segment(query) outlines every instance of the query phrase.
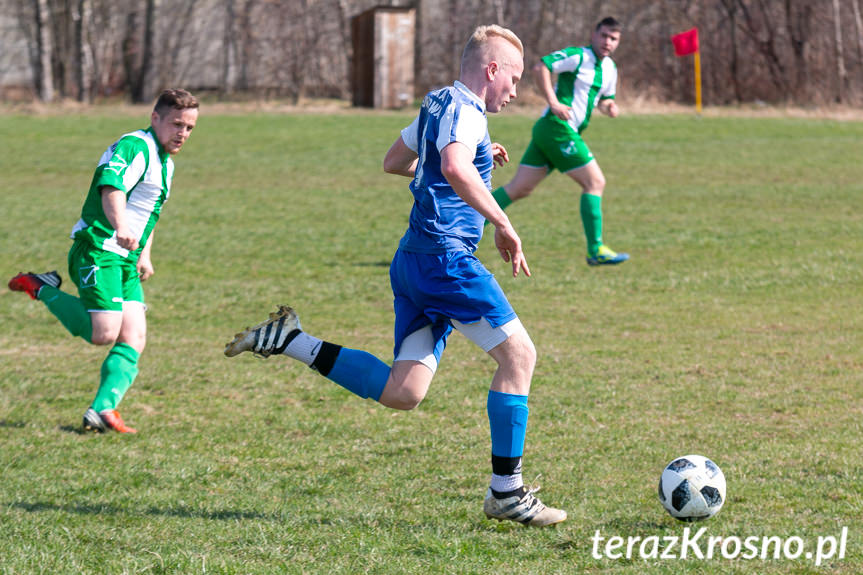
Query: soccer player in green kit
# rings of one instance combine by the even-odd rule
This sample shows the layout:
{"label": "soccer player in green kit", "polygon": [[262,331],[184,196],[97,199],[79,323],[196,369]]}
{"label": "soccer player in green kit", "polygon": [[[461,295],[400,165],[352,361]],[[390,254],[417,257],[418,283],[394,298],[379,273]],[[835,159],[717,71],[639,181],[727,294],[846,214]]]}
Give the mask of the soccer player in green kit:
{"label": "soccer player in green kit", "polygon": [[72,231],[73,244],[68,255],[68,272],[78,290],[79,298],[58,289],[62,280],[56,271],[38,274],[20,273],[9,281],[10,290],[26,292],[32,299],[42,301],[70,333],[94,345],[110,345],[111,349],[101,367],[100,383],[95,399],[82,417],[84,429],[100,432],[111,430],[123,433],[136,433],[134,429],[125,424],[116,408],[138,374],[138,361],[146,342],[146,309],[141,283],[153,275],[154,269],[150,258],[154,226],[169,195],[174,167],[171,157],[180,151],[198,120],[198,101],[186,90],[172,89],[161,93],[151,113],[151,127],[124,135],[107,149],[99,161],[79,219]]}
{"label": "soccer player in green kit", "polygon": [[[599,22],[591,37],[591,45],[582,47],[570,47],[546,55],[532,69],[542,94],[548,103],[548,109],[534,125],[531,141],[522,158],[516,174],[509,183],[493,192],[496,201],[504,209],[514,201],[527,197],[544,178],[555,169],[569,176],[582,187],[580,211],[587,244],[587,264],[592,265],[618,264],[628,260],[628,254],[615,252],[602,242],[602,196],[606,181],[603,172],[580,134],[587,128],[594,107],[613,119],[619,112],[615,100],[617,77],[616,65],[610,58],[620,42],[621,26],[616,19],[608,17]],[[552,83],[552,74],[558,74],[556,87]]]}

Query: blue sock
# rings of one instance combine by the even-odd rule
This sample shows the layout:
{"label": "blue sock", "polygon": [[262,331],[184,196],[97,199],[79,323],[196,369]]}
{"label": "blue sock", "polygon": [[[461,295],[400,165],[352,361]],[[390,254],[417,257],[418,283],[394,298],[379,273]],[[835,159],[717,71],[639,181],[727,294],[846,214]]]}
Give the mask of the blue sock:
{"label": "blue sock", "polygon": [[371,398],[378,401],[387,382],[391,370],[389,366],[374,356],[364,351],[345,348],[340,348],[333,364],[326,374],[321,370],[321,374],[353,393],[363,398]]}
{"label": "blue sock", "polygon": [[491,434],[492,456],[502,458],[520,458],[523,454],[529,410],[527,404],[528,396],[511,394],[489,390],[487,406]]}

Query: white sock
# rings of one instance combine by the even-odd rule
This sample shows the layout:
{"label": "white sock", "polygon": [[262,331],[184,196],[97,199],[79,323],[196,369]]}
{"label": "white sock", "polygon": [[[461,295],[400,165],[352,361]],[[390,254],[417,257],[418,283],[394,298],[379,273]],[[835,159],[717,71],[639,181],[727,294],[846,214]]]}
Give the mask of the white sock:
{"label": "white sock", "polygon": [[522,475],[520,472],[512,475],[500,475],[492,474],[490,487],[493,491],[500,492],[507,492],[512,491],[521,487],[524,485]]}
{"label": "white sock", "polygon": [[308,365],[312,364],[321,348],[322,340],[301,331],[287,346],[283,354],[300,361]]}

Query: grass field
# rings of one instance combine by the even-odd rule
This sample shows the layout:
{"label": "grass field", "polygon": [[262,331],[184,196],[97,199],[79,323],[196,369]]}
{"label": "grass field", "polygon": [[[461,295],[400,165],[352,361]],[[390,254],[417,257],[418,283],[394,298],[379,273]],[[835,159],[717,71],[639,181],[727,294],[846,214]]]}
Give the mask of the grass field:
{"label": "grass field", "polygon": [[[223,345],[237,329],[261,320],[280,302],[295,306],[310,333],[390,359],[392,314],[387,267],[411,206],[406,180],[381,173],[380,161],[409,114],[211,115],[205,108],[192,138],[178,158],[173,193],[159,225],[152,255],[157,273],[147,284],[149,339],[138,378],[121,409],[138,436],[83,435],[78,426],[93,394],[104,353],[68,336],[42,305],[3,289],[0,298],[0,574],[270,573],[860,573],[863,569],[863,352],[863,123],[811,119],[632,116],[594,121],[585,137],[606,172],[605,239],[613,248],[632,253],[631,262],[611,270],[586,267],[576,191],[567,178],[556,173],[531,198],[508,211],[523,240],[533,277],[513,279],[486,237],[479,254],[503,285],[538,347],[525,461],[526,480],[541,474],[542,499],[569,512],[569,520],[555,529],[531,530],[486,520],[480,506],[490,472],[486,393],[494,362],[455,334],[426,400],[412,413],[393,412],[359,399],[289,359],[223,358]],[[0,268],[7,278],[21,270],[59,269],[64,276],[68,237],[98,156],[116,136],[146,124],[146,110],[137,117],[108,111],[72,116],[0,116]],[[735,540],[773,536],[805,544],[798,558],[753,557],[662,559],[594,555],[593,536],[662,540],[685,533],[657,502],[656,483],[666,462],[693,451],[713,458],[728,478],[728,499],[720,515],[704,523],[703,551],[709,537],[722,537],[730,557]],[[491,119],[491,137],[507,146],[514,162],[494,174],[498,185],[510,179],[529,136],[533,116],[504,113]],[[838,537],[847,526],[846,554],[814,565],[818,537]]]}

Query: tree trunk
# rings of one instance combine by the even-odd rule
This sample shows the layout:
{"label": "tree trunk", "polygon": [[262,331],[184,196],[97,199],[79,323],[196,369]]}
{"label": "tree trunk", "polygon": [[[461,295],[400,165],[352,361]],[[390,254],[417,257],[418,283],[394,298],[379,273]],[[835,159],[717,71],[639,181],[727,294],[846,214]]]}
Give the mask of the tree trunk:
{"label": "tree trunk", "polygon": [[838,83],[836,97],[836,102],[842,104],[845,100],[845,89],[847,81],[847,74],[845,66],[842,38],[840,15],[840,7],[839,0],[833,0],[833,5],[835,29],[835,46],[837,66],[837,77]]}
{"label": "tree trunk", "polygon": [[140,66],[137,72],[137,76],[130,86],[130,92],[132,103],[144,103],[149,100],[149,96],[147,92],[147,80],[151,67],[152,61],[153,39],[155,29],[154,24],[155,4],[157,0],[147,0],[145,10],[142,51],[140,59]]}
{"label": "tree trunk", "polygon": [[91,78],[89,61],[90,49],[88,39],[85,33],[87,20],[89,22],[90,0],[78,0],[73,15],[74,22],[75,62],[75,72],[77,88],[77,98],[79,102],[87,103],[92,101]]}
{"label": "tree trunk", "polygon": [[233,92],[232,75],[232,65],[236,52],[236,45],[234,41],[234,25],[235,19],[234,0],[226,0],[226,10],[223,45],[223,62],[221,84],[221,93],[223,97],[229,95]]}
{"label": "tree trunk", "polygon": [[54,99],[54,90],[52,68],[52,39],[50,21],[50,14],[47,0],[33,0],[35,19],[36,58],[34,60],[34,78],[39,99],[48,103]]}
{"label": "tree trunk", "polygon": [[238,71],[237,88],[241,91],[247,92],[251,87],[252,83],[250,80],[251,73],[249,67],[254,58],[254,37],[255,33],[252,21],[255,0],[245,0],[245,4],[239,18],[239,30]]}
{"label": "tree trunk", "polygon": [[155,10],[155,0],[146,0],[143,25],[139,31],[139,13],[134,10],[129,12],[127,18],[126,37],[123,43],[123,50],[125,71],[130,100],[134,103],[145,103],[149,98],[147,91],[147,78],[151,67],[154,30],[153,22]]}
{"label": "tree trunk", "polygon": [[729,71],[734,97],[735,103],[742,103],[742,97],[739,76],[739,61],[737,41],[737,9],[736,0],[722,0],[722,4],[729,19],[729,40],[730,44]]}
{"label": "tree trunk", "polygon": [[[859,0],[852,0],[852,5],[854,14],[857,36],[857,42],[858,60],[863,61],[863,18],[861,18],[861,13]],[[858,67],[863,71],[863,65]]]}
{"label": "tree trunk", "polygon": [[[337,4],[338,8],[338,16],[340,24],[341,40],[346,56],[346,60],[347,78],[351,78],[353,73],[353,47],[351,33],[351,22],[348,16],[349,4],[347,0],[338,0]],[[351,98],[350,82],[343,82],[341,92],[342,98],[347,99]],[[415,41],[416,45],[418,42],[419,34],[416,32]]]}
{"label": "tree trunk", "polygon": [[812,17],[812,7],[807,1],[801,6],[797,5],[791,0],[785,0],[786,26],[790,42],[795,64],[794,82],[795,100],[799,101],[809,101],[808,87],[810,86],[806,55],[810,33]]}
{"label": "tree trunk", "polygon": [[742,0],[737,0],[738,5],[742,12],[743,20],[742,28],[756,45],[759,52],[765,59],[770,77],[778,94],[784,94],[787,100],[790,93],[790,83],[784,66],[777,52],[775,26],[771,20],[764,0],[754,3],[759,7],[759,12],[764,23],[760,25],[747,4]]}

